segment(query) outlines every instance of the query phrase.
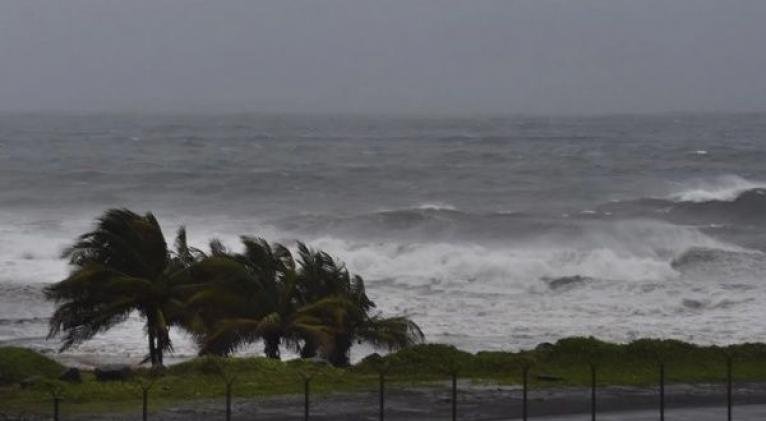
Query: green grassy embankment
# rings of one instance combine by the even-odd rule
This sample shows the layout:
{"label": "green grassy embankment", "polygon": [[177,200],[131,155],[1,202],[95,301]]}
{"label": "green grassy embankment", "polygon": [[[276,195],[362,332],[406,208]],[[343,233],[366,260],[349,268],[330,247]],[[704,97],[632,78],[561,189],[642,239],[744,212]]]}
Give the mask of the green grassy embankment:
{"label": "green grassy embankment", "polygon": [[[676,341],[640,340],[627,344],[613,344],[590,338],[569,338],[529,351],[517,352],[482,352],[471,354],[446,345],[431,344],[414,347],[376,359],[367,359],[350,368],[342,369],[297,360],[284,362],[258,358],[199,358],[170,367],[157,376],[147,369],[138,369],[131,380],[126,382],[97,382],[91,372],[84,372],[82,383],[70,384],[55,380],[64,369],[61,365],[35,352],[18,348],[0,348],[0,407],[30,410],[49,400],[51,388],[60,388],[69,412],[78,412],[135,408],[140,399],[140,384],[152,383],[151,396],[153,409],[182,400],[220,398],[225,392],[223,376],[235,376],[233,395],[240,397],[301,393],[303,385],[300,374],[312,374],[312,392],[319,393],[376,389],[379,367],[386,367],[388,383],[403,387],[447,380],[451,369],[458,370],[460,378],[503,384],[520,384],[523,365],[530,365],[531,387],[586,386],[590,381],[590,362],[598,367],[598,380],[601,385],[625,385],[648,386],[658,383],[658,361],[665,361],[667,383],[724,382],[726,374],[726,355],[733,355],[735,381],[766,381],[766,344],[745,344],[726,347],[703,347]],[[31,378],[37,378],[24,388],[18,383]]]}

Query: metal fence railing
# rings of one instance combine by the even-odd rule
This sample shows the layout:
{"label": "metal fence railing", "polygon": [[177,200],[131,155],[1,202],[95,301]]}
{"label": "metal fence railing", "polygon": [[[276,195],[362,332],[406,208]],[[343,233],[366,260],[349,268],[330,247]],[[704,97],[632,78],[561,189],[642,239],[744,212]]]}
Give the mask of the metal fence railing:
{"label": "metal fence railing", "polygon": [[[66,385],[57,384],[48,390],[48,398],[42,401],[30,402],[23,406],[33,409],[11,411],[3,410],[0,401],[0,421],[26,421],[47,419],[57,421],[64,421],[68,417],[75,419],[77,415],[66,412]],[[515,412],[505,414],[506,419],[518,419],[526,421],[531,417],[538,415],[533,413],[530,406],[530,395],[533,391],[530,385],[530,365],[523,365],[520,371],[520,385],[515,391],[518,401],[513,407]],[[459,376],[459,369],[445,370],[448,375],[449,394],[447,398],[439,400],[441,407],[438,412],[453,421],[461,420],[461,408]],[[380,421],[386,420],[392,407],[388,399],[387,382],[396,376],[389,376],[388,370],[380,369],[377,374],[377,390],[371,393],[377,396],[377,402],[368,401],[368,410]],[[301,401],[293,400],[283,403],[294,408],[294,419],[307,421],[312,419],[312,383],[316,380],[314,375],[300,371],[303,392]],[[721,420],[732,421],[734,417],[734,389],[733,362],[731,357],[727,357],[725,368],[725,380],[717,386],[725,400],[721,407],[726,406]],[[667,410],[666,364],[658,363],[656,387],[651,387],[655,394],[651,399],[655,399],[657,419],[665,421]],[[221,377],[225,392],[221,404],[221,415],[208,419],[232,420],[234,415],[233,404],[233,396],[237,383],[237,374],[224,373]],[[599,367],[595,364],[589,364],[590,384],[585,397],[591,421],[596,421],[599,416]],[[136,383],[141,402],[140,420],[147,421],[156,417],[150,410],[154,380],[143,380]],[[406,391],[407,385],[398,385],[397,392]],[[302,406],[302,411],[297,411],[298,406]],[[265,420],[269,417],[258,417]],[[187,402],[195,402],[192,398]],[[765,395],[762,402],[766,403]],[[155,418],[161,420],[161,415]]]}

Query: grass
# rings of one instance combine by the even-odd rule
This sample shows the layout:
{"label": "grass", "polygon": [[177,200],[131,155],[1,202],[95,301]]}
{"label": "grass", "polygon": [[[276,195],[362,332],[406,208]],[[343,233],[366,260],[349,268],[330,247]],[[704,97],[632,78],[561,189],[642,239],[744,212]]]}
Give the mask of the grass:
{"label": "grass", "polygon": [[[400,387],[446,380],[452,370],[458,372],[460,377],[503,384],[520,384],[522,367],[529,366],[532,387],[584,386],[590,383],[590,363],[596,364],[599,385],[655,385],[658,381],[658,360],[665,363],[668,383],[721,382],[725,380],[727,354],[734,358],[734,375],[737,381],[766,381],[766,344],[745,344],[726,347],[700,346],[669,340],[640,340],[627,344],[613,344],[590,338],[569,338],[525,352],[482,352],[471,354],[447,345],[432,344],[417,346],[382,357],[366,359],[353,367],[342,369],[297,360],[284,362],[258,358],[198,358],[170,367],[159,376],[147,369],[138,369],[132,381],[98,383],[90,372],[84,372],[82,383],[62,385],[66,407],[75,412],[112,411],[137,407],[140,397],[140,386],[151,384],[152,408],[183,400],[221,398],[224,394],[226,379],[234,379],[233,395],[239,397],[302,393],[302,375],[313,375],[312,392],[319,393],[376,389],[379,369],[387,370],[388,383],[398,383]],[[0,386],[0,401],[10,408],[27,409],[50,400],[50,385],[61,385],[55,380],[64,368],[59,364],[35,352],[18,348],[0,348],[0,373],[11,373],[14,383],[34,375],[46,379],[24,389],[17,384]]]}
{"label": "grass", "polygon": [[24,348],[16,347],[0,347],[0,385],[7,384],[17,383],[27,379],[36,378],[50,378],[59,376],[64,369],[62,365],[38,353]]}

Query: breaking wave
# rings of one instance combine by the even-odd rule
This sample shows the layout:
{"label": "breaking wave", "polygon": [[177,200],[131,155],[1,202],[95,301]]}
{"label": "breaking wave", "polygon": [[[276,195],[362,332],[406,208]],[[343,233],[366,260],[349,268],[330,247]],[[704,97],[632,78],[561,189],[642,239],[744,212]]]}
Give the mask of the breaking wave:
{"label": "breaking wave", "polygon": [[671,263],[689,249],[700,248],[735,252],[737,247],[718,241],[691,227],[680,227],[655,221],[623,221],[573,236],[546,237],[541,235],[534,241],[514,241],[510,239],[503,243],[451,242],[357,241],[328,236],[318,238],[312,243],[336,255],[343,257],[352,269],[372,279],[394,279],[399,285],[422,286],[443,289],[457,288],[489,292],[525,291],[539,286],[541,280],[550,280],[576,276],[617,281],[668,280],[678,277],[679,273]]}
{"label": "breaking wave", "polygon": [[733,197],[726,196],[721,198],[704,201],[682,201],[651,198],[609,203],[599,207],[597,212],[601,215],[612,215],[616,217],[645,218],[659,219],[679,224],[713,226],[729,224],[766,226],[766,187],[758,187],[739,192]]}
{"label": "breaking wave", "polygon": [[671,264],[673,268],[691,278],[700,279],[724,279],[728,282],[740,281],[749,282],[759,282],[762,276],[766,271],[766,256],[763,252],[748,250],[727,250],[699,247],[692,247],[674,259]]}
{"label": "breaking wave", "polygon": [[458,209],[454,206],[443,202],[427,202],[421,204],[417,206],[417,209],[426,210],[442,210],[455,211]]}
{"label": "breaking wave", "polygon": [[710,180],[695,182],[688,188],[680,192],[672,194],[668,197],[673,201],[680,202],[697,202],[734,201],[744,193],[750,190],[759,189],[766,189],[766,182],[759,182],[748,180],[739,176],[733,175],[726,175]]}

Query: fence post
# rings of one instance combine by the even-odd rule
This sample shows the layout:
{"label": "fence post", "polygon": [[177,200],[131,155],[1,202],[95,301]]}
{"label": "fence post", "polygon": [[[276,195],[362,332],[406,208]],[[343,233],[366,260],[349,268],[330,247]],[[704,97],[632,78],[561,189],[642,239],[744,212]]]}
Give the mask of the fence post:
{"label": "fence post", "polygon": [[591,363],[590,365],[591,377],[591,420],[596,421],[597,404],[596,395],[597,385],[596,368],[595,364]]}
{"label": "fence post", "polygon": [[457,421],[457,371],[453,370],[451,373],[452,379],[452,421]]}
{"label": "fence post", "polygon": [[307,421],[309,420],[309,415],[310,395],[310,383],[311,377],[305,377],[304,380],[304,420]]}
{"label": "fence post", "polygon": [[379,374],[379,420],[384,421],[385,411],[385,374],[382,370]]}
{"label": "fence post", "polygon": [[134,391],[139,392],[142,400],[142,415],[141,419],[144,421],[148,421],[148,410],[149,392],[152,388],[156,380],[156,377],[152,377],[149,379],[139,379],[130,387],[135,387]]}
{"label": "fence post", "polygon": [[665,421],[665,366],[663,362],[660,362],[659,366],[660,370],[660,421]]}
{"label": "fence post", "polygon": [[318,374],[318,366],[315,364],[310,365],[312,366],[297,369],[297,372],[303,381],[304,391],[304,421],[308,421],[310,417],[310,384],[313,378]]}
{"label": "fence post", "polygon": [[63,395],[64,389],[62,384],[58,382],[52,382],[47,384],[48,391],[53,401],[53,421],[59,421],[60,413],[60,403]]}
{"label": "fence post", "polygon": [[732,421],[733,417],[733,359],[731,355],[727,355],[727,420]]}
{"label": "fence post", "polygon": [[227,366],[222,360],[218,359],[213,359],[212,361],[218,369],[218,373],[223,381],[225,388],[224,390],[226,394],[226,421],[231,421],[231,391],[235,381],[237,380],[237,375],[232,372],[232,368]]}
{"label": "fence post", "polygon": [[55,421],[59,421],[59,405],[60,399],[58,396],[54,396],[53,401],[53,420]]}
{"label": "fence post", "polygon": [[231,421],[231,402],[232,386],[232,382],[227,381],[226,384],[226,421]]}
{"label": "fence post", "polygon": [[148,393],[149,389],[147,388],[143,388],[142,391],[142,419],[143,421],[147,421],[148,419]]}
{"label": "fence post", "polygon": [[528,421],[528,377],[530,366],[525,364],[522,370],[523,383],[522,400],[522,417],[523,421]]}

